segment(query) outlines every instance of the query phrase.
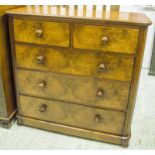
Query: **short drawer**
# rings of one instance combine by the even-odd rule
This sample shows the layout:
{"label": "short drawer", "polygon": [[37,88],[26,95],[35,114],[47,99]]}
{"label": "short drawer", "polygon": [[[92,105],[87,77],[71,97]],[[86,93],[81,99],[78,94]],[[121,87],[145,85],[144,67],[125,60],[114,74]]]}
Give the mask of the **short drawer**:
{"label": "short drawer", "polygon": [[40,21],[26,20],[18,19],[14,19],[14,29],[15,41],[19,42],[23,42],[40,44],[44,44],[57,46],[68,47],[69,45],[69,24],[67,23],[54,22]]}
{"label": "short drawer", "polygon": [[78,50],[74,50],[55,48],[42,48],[34,46],[30,46],[16,45],[16,52],[17,66],[20,67],[24,68],[41,70],[54,72],[61,73],[65,73],[74,75],[89,76],[97,77],[101,78],[117,80],[124,81],[130,81],[131,79],[134,60],[134,56],[119,54],[114,54],[91,52],[82,52]]}
{"label": "short drawer", "polygon": [[76,127],[81,128],[99,131],[102,132],[106,132],[121,135],[122,133],[124,122],[125,117],[125,113],[95,108],[79,105],[61,102],[56,101],[52,101],[38,98],[24,96],[20,96],[21,111],[23,116],[25,116],[33,118],[50,122],[58,123],[62,124]]}
{"label": "short drawer", "polygon": [[137,29],[126,28],[114,27],[99,26],[83,25],[75,24],[74,27],[73,42],[73,46],[76,48],[86,49],[95,50],[115,52],[122,53],[128,53],[132,54],[136,52],[138,36],[139,30]]}
{"label": "short drawer", "polygon": [[118,110],[125,111],[127,106],[129,90],[129,84],[128,84],[124,82],[120,82],[108,80],[89,78],[85,78],[63,75],[55,74],[51,73],[47,73],[31,71],[22,70],[18,70],[18,72],[19,92],[22,94],[28,94],[26,95],[41,97],[50,99],[54,99],[62,101],[78,103],[85,105],[104,108],[114,109]]}

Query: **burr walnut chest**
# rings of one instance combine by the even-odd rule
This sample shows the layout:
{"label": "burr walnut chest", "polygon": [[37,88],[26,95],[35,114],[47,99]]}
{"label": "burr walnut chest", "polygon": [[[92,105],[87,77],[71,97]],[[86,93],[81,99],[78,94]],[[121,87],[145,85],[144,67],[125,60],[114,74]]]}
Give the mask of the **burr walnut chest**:
{"label": "burr walnut chest", "polygon": [[114,11],[108,13],[101,10],[93,9],[90,17],[85,9],[80,10],[84,12],[79,16],[77,6],[71,10],[68,6],[38,7],[29,6],[8,11],[12,49],[12,57],[14,69],[14,74],[16,89],[16,93],[18,105],[18,123],[34,127],[62,133],[118,144],[127,147],[130,136],[131,124],[135,101],[139,78],[147,31],[147,27],[152,23],[145,15],[137,13],[122,13]]}

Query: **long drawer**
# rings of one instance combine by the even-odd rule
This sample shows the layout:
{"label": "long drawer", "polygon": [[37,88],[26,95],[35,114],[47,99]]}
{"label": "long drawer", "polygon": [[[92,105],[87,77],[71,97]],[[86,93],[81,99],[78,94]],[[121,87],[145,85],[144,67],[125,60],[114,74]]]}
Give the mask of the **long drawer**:
{"label": "long drawer", "polygon": [[55,101],[42,99],[38,98],[24,96],[20,96],[20,100],[21,106],[20,104],[22,115],[25,116],[33,118],[51,122],[78,127],[86,129],[94,130],[102,132],[106,132],[121,135],[122,133],[124,122],[125,117],[125,113],[107,110],[78,105]]}
{"label": "long drawer", "polygon": [[118,110],[125,111],[128,100],[129,88],[129,84],[128,84],[124,82],[119,82],[108,80],[89,78],[85,78],[63,75],[49,73],[37,72],[25,70],[18,70],[18,72],[19,92],[22,94],[28,94],[26,95],[41,97],[50,99],[54,99],[62,101],[78,103],[91,106],[104,108],[104,107]]}
{"label": "long drawer", "polygon": [[24,68],[41,70],[54,72],[61,73],[65,73],[69,74],[86,76],[90,76],[109,79],[124,81],[130,81],[131,79],[134,60],[134,57],[132,56],[120,54],[116,54],[92,52],[83,52],[78,50],[74,50],[55,48],[43,48],[35,46],[16,45],[16,56],[17,66],[20,67]]}
{"label": "long drawer", "polygon": [[40,44],[44,44],[57,46],[68,47],[69,45],[69,36],[70,34],[69,29],[69,25],[68,23],[54,22],[41,21],[18,19],[14,19],[14,29],[15,41],[22,42],[33,43]]}
{"label": "long drawer", "polygon": [[96,26],[89,25],[85,25],[75,24],[74,26],[73,43],[73,47],[77,48],[94,50],[107,51],[109,51],[119,53],[124,53],[133,54],[136,52],[138,37],[139,30],[137,29],[126,28],[116,27]]}

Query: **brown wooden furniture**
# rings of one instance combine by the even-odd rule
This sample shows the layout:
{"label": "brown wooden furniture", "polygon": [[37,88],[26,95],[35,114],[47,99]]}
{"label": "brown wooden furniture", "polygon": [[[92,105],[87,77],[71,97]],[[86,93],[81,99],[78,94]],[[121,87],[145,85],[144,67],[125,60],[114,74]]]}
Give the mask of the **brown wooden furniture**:
{"label": "brown wooden furniture", "polygon": [[21,7],[22,6],[8,5],[0,5],[0,126],[2,125],[3,127],[8,128],[10,127],[12,118],[13,118],[16,112],[15,98],[13,84],[13,76],[12,72],[11,55],[11,50],[9,37],[9,33],[8,20],[6,15],[5,12],[7,10],[19,7]]}
{"label": "brown wooden furniture", "polygon": [[12,46],[12,55],[14,67],[14,75],[16,83],[16,92],[18,103],[18,123],[39,128],[57,132],[103,141],[121,145],[127,147],[130,137],[131,123],[134,107],[140,72],[142,59],[145,45],[145,40],[147,32],[147,28],[151,23],[149,19],[143,14],[135,13],[122,13],[115,11],[108,13],[105,10],[105,5],[101,10],[97,10],[95,5],[89,16],[85,5],[82,15],[79,15],[78,6],[75,6],[73,11],[69,6],[61,7],[63,6],[51,7],[51,6],[35,8],[33,5],[26,7],[8,11]]}

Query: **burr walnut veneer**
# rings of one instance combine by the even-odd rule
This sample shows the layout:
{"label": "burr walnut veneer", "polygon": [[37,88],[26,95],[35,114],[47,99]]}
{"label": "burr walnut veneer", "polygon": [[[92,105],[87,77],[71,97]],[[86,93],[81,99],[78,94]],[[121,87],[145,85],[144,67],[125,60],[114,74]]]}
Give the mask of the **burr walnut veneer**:
{"label": "burr walnut veneer", "polygon": [[[12,49],[12,56],[14,68],[14,75],[16,87],[16,93],[18,104],[18,123],[47,130],[98,140],[121,145],[126,147],[130,138],[131,123],[134,107],[140,72],[142,59],[145,45],[145,41],[148,25],[152,24],[145,15],[136,13],[130,13],[110,12],[112,13],[102,12],[100,17],[93,14],[88,18],[84,9],[82,16],[78,15],[76,6],[73,15],[70,15],[68,6],[64,7],[47,7],[46,11],[42,6],[36,13],[36,8],[30,6],[8,11]],[[56,8],[56,13],[51,12]]]}

